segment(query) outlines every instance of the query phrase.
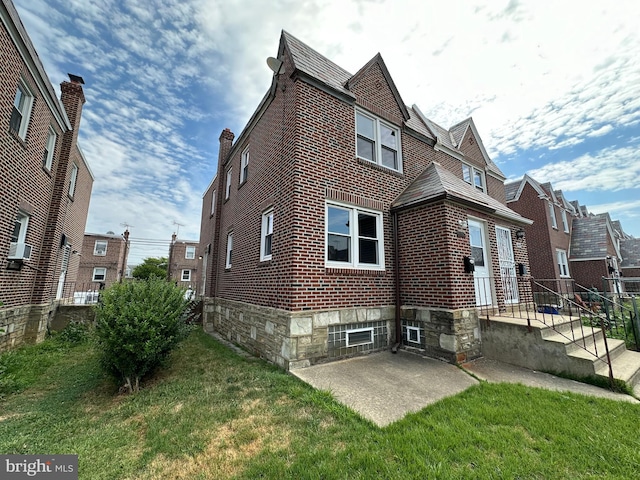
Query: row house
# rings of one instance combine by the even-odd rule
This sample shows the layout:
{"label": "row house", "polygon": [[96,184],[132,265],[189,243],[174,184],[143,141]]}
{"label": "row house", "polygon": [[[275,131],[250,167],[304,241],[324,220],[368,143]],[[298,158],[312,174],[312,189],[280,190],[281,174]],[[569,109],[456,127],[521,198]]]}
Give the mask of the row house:
{"label": "row house", "polygon": [[168,257],[168,278],[179,286],[191,291],[197,291],[197,286],[198,266],[201,260],[199,258],[199,242],[191,240],[181,240],[176,238],[176,234],[173,234]]}
{"label": "row house", "polygon": [[48,321],[55,311],[57,299],[62,297],[65,282],[76,281],[91,192],[94,179],[88,164],[77,143],[83,105],[85,101],[82,78],[74,75],[61,84],[61,99],[57,98],[52,85],[11,0],[1,0],[0,5],[0,62],[2,69],[0,75],[0,260],[0,351],[25,342],[36,342],[44,338]]}
{"label": "row house", "polygon": [[109,287],[114,283],[121,281],[126,275],[127,262],[129,250],[128,234],[128,230],[121,235],[110,232],[105,234],[85,233],[83,241],[82,254],[76,283],[68,283],[65,287],[74,292],[74,303],[94,303],[97,299],[99,291]]}
{"label": "row house", "polygon": [[428,118],[415,106],[407,107],[379,53],[353,75],[288,33],[282,32],[277,57],[267,61],[274,74],[271,87],[238,137],[227,129],[221,133],[217,173],[204,195],[200,241],[202,264],[201,283],[205,286],[204,326],[287,369],[386,348],[411,348],[456,364],[482,355],[478,306],[502,311],[522,301],[519,278],[529,270],[526,239],[516,234],[532,222],[506,206],[504,175],[489,156],[471,117],[446,130]]}

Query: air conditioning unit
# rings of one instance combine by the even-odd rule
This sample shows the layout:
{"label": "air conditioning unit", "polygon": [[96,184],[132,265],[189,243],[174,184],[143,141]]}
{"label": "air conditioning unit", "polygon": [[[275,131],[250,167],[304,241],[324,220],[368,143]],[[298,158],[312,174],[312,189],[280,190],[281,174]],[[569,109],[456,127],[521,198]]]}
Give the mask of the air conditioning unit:
{"label": "air conditioning unit", "polygon": [[32,247],[31,245],[25,243],[11,242],[10,245],[8,257],[9,260],[29,260],[31,255]]}

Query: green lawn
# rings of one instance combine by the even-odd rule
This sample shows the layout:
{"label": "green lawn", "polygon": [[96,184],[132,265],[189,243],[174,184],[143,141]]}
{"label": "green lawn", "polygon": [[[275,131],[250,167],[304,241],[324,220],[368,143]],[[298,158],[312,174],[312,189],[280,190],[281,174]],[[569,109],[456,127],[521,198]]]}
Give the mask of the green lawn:
{"label": "green lawn", "polygon": [[118,388],[101,373],[96,355],[90,343],[72,346],[56,339],[0,358],[0,453],[78,453],[81,479],[252,478],[296,479],[453,478],[638,478],[640,470],[640,405],[515,386],[482,383],[381,429],[334,401],[329,394],[315,390],[290,375],[260,361],[243,359],[198,330],[175,351],[168,368],[144,384],[141,392],[134,396],[118,394]]}

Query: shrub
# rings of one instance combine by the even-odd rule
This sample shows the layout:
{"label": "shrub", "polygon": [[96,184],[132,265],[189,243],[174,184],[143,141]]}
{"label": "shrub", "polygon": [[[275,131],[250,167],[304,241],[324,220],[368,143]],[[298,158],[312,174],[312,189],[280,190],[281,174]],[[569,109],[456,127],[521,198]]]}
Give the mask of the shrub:
{"label": "shrub", "polygon": [[124,380],[128,392],[138,391],[141,378],[149,374],[164,362],[174,347],[188,334],[189,328],[185,322],[188,303],[184,296],[184,290],[162,279],[154,278],[148,280],[115,284],[102,293],[100,302],[96,307],[96,336],[103,355],[103,364],[111,374]]}

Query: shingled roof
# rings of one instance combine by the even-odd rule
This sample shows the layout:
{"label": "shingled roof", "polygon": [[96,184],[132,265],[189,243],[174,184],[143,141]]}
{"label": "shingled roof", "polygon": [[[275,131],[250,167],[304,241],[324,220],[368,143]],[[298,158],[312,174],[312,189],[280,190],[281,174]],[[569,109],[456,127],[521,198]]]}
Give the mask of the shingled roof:
{"label": "shingled roof", "polygon": [[608,239],[611,235],[610,222],[608,214],[599,214],[595,215],[573,219],[571,240],[570,259],[577,259],[604,258],[608,255]]}
{"label": "shingled roof", "polygon": [[391,205],[391,210],[398,210],[446,199],[458,202],[490,213],[517,223],[527,225],[534,222],[523,217],[503,204],[472,186],[436,162],[433,162],[398,197]]}
{"label": "shingled roof", "polygon": [[621,268],[640,268],[640,239],[634,238],[625,238],[620,242],[621,249],[622,261],[620,265]]}

